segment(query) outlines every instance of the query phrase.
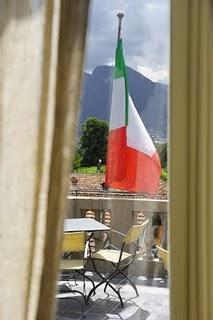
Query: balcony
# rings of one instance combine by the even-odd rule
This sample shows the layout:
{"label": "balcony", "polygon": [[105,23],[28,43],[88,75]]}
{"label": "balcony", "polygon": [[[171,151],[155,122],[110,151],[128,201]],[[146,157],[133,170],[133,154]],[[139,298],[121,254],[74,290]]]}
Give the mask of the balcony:
{"label": "balcony", "polygon": [[[139,224],[145,219],[149,219],[145,235],[140,244],[137,257],[133,265],[129,268],[128,272],[138,289],[140,297],[136,297],[133,289],[120,278],[116,278],[116,285],[121,286],[121,293],[124,298],[124,309],[120,308],[119,301],[110,289],[104,294],[103,287],[99,287],[95,295],[91,299],[90,303],[85,307],[86,319],[146,319],[152,319],[165,320],[169,319],[169,291],[165,268],[162,261],[156,254],[155,246],[156,240],[153,230],[155,226],[155,217],[160,217],[163,232],[160,242],[163,247],[167,248],[168,201],[165,199],[146,199],[139,195],[126,195],[119,193],[102,192],[101,188],[84,190],[72,187],[67,198],[67,212],[66,217],[71,218],[90,217],[110,226],[111,229],[126,233],[132,224]],[[70,295],[65,293],[64,299],[62,298],[58,299],[57,320],[73,319],[80,318],[82,315],[80,303],[73,299],[66,299]],[[101,233],[95,233],[93,239],[94,250],[99,248],[109,235]],[[98,277],[94,275],[92,266],[88,264],[87,272],[88,276],[93,278],[95,282],[99,281]],[[106,264],[100,263],[98,267],[101,272],[106,273],[109,271]],[[120,240],[118,236],[111,236],[110,239],[114,245],[119,245]],[[77,282],[79,290],[82,284],[80,278]],[[86,287],[89,292],[91,283],[86,283]],[[63,288],[63,282],[59,283]]]}
{"label": "balcony", "polygon": [[[153,220],[156,215],[161,219],[163,234],[161,238],[161,245],[165,248],[167,248],[167,236],[168,232],[167,223],[167,213],[168,201],[166,200],[128,198],[83,196],[68,196],[67,218],[93,217],[99,221],[110,225],[111,229],[124,233],[126,233],[131,225],[134,224],[140,223],[142,218],[149,218],[149,223],[140,250],[141,254],[130,271],[135,275],[152,276],[162,276],[164,272],[163,262],[156,258],[153,249],[155,242],[153,230]],[[117,236],[111,239],[115,245],[119,245],[120,240]],[[95,242],[99,243],[102,240],[100,235],[96,235]]]}

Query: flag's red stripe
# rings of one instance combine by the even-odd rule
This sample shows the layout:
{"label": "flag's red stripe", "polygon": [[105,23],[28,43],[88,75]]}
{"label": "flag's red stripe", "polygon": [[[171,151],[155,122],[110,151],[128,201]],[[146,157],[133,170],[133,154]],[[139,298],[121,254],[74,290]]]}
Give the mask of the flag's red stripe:
{"label": "flag's red stripe", "polygon": [[106,185],[109,186],[111,185],[112,181],[123,181],[124,178],[125,180],[126,172],[126,151],[125,153],[126,147],[126,127],[121,127],[121,128],[113,130],[110,131],[108,137],[108,149],[107,154],[106,175]]}
{"label": "flag's red stripe", "polygon": [[120,129],[114,130],[109,133],[107,166],[106,181],[107,186],[112,188],[128,190],[129,191],[137,192],[156,193],[158,189],[159,183],[159,178],[161,171],[160,162],[159,157],[157,152],[151,157],[135,149],[126,146],[126,132],[125,127]]}
{"label": "flag's red stripe", "polygon": [[138,192],[156,193],[158,189],[159,185],[159,178],[161,171],[159,164],[159,160],[156,164],[156,161],[158,157],[158,153],[156,151],[152,158],[147,155],[132,148],[127,147],[126,151],[127,155],[126,180],[125,178],[124,185],[125,189]]}

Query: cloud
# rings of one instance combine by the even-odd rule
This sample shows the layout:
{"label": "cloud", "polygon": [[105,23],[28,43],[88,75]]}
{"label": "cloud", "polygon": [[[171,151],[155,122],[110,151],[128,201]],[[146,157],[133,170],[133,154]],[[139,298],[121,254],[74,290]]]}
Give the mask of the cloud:
{"label": "cloud", "polygon": [[169,7],[168,0],[93,0],[91,3],[89,24],[88,28],[86,49],[85,64],[86,71],[92,71],[97,65],[110,64],[114,63],[114,58],[117,34],[117,29],[118,21],[116,14],[121,10],[125,15],[122,24],[122,31],[126,64],[139,71],[146,70],[150,70],[149,74],[155,75],[155,79],[165,81],[168,77],[169,53]]}
{"label": "cloud", "polygon": [[137,66],[136,69],[138,71],[146,77],[153,81],[154,82],[158,82],[167,83],[168,75],[168,71],[169,70],[160,68],[160,70],[154,70],[151,68],[141,66]]}

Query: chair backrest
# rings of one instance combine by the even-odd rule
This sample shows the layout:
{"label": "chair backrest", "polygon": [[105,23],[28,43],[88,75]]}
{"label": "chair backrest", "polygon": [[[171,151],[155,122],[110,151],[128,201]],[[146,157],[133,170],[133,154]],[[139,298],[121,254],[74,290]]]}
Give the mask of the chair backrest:
{"label": "chair backrest", "polygon": [[158,251],[158,253],[162,259],[165,269],[168,271],[168,251],[160,246],[156,245],[156,247]]}
{"label": "chair backrest", "polygon": [[85,247],[85,233],[83,232],[72,232],[70,233],[65,233],[63,234],[62,249],[63,252],[69,252],[67,251],[76,252],[80,252],[84,251]]}
{"label": "chair backrest", "polygon": [[131,226],[123,240],[123,243],[128,244],[132,243],[138,240],[139,238],[140,240],[140,237],[145,228],[146,224],[147,226],[148,220],[147,220],[140,225],[133,225]]}

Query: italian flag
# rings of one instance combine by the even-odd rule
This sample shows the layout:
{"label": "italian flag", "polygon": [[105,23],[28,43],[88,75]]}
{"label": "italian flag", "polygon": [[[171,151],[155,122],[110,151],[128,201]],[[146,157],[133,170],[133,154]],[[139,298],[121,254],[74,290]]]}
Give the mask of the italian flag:
{"label": "italian flag", "polygon": [[106,172],[106,188],[112,188],[121,189],[134,192],[157,193],[161,171],[160,159],[155,147],[138,113],[128,92],[127,76],[125,63],[123,53],[122,39],[119,39],[117,44],[116,53],[116,57],[112,95],[111,110],[107,157]]}

